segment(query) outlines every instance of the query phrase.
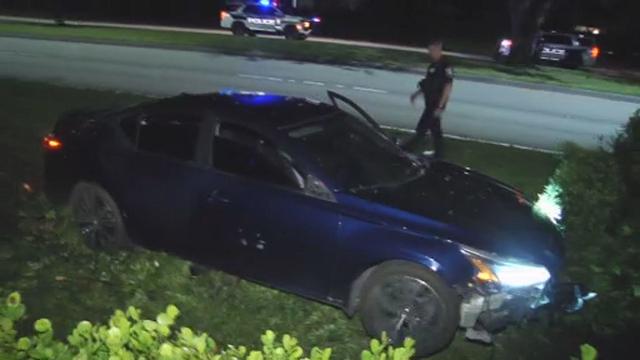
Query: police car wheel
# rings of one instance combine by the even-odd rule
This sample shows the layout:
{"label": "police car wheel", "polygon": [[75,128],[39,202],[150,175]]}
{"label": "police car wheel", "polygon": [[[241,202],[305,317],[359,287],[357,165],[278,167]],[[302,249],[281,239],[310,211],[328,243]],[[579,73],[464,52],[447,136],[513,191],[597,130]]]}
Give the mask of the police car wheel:
{"label": "police car wheel", "polygon": [[299,35],[297,30],[292,26],[287,26],[284,30],[284,34],[286,39],[289,40],[295,40]]}
{"label": "police car wheel", "polygon": [[248,35],[248,30],[244,24],[237,22],[232,25],[232,31],[233,35],[238,36],[243,36]]}

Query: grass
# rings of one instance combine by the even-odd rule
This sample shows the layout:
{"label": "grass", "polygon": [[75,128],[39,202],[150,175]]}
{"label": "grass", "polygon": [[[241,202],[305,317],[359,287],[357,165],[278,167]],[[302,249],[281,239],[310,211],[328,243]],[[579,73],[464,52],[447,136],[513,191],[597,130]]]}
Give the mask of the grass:
{"label": "grass", "polygon": [[[334,347],[335,359],[356,359],[368,342],[357,319],[349,319],[339,310],[291,295],[246,282],[215,271],[208,271],[193,277],[188,262],[174,256],[142,249],[116,254],[95,253],[82,248],[72,231],[65,227],[61,232],[52,231],[42,215],[48,208],[31,195],[28,207],[16,218],[18,200],[1,203],[2,217],[11,216],[24,226],[17,230],[7,221],[0,234],[0,295],[15,290],[22,292],[28,307],[29,322],[41,317],[49,317],[53,322],[58,336],[64,336],[79,320],[102,321],[115,309],[131,305],[139,306],[147,316],[152,316],[171,302],[183,311],[179,323],[207,332],[221,343],[257,345],[259,334],[268,329],[297,336],[306,348],[314,345]],[[34,82],[0,79],[0,107],[3,113],[0,131],[0,152],[6,155],[0,163],[2,175],[14,184],[26,181],[36,184],[41,171],[39,138],[50,130],[58,115],[70,109],[82,107],[98,107],[139,102],[142,97],[110,92],[62,87]],[[470,142],[447,141],[447,159],[476,168],[522,188],[530,195],[539,192],[556,166],[556,160],[552,155]],[[550,342],[549,329],[541,325],[531,325],[523,329],[513,328],[500,336],[495,347],[485,347],[463,341],[461,333],[449,349],[432,358],[438,360],[463,359],[568,359],[568,350]],[[66,219],[58,214],[59,221]]]}
{"label": "grass", "polygon": [[[92,41],[134,45],[164,46],[171,47],[190,47],[237,55],[256,56],[333,64],[369,66],[392,69],[424,69],[424,55],[411,52],[308,42],[294,42],[263,38],[242,38],[220,35],[95,27],[75,26],[36,25],[16,23],[0,23],[0,36],[23,36],[52,39],[64,39],[82,41]],[[458,74],[476,77],[507,80],[538,84],[548,84],[562,87],[629,95],[640,96],[640,84],[623,76],[606,75],[586,70],[572,70],[542,66],[532,68],[510,67],[488,62],[467,61],[453,58]]]}

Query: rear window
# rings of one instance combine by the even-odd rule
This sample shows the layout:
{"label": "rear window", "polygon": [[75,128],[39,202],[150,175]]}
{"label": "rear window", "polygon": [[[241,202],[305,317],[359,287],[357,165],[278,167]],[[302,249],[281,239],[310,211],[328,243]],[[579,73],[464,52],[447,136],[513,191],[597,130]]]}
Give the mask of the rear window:
{"label": "rear window", "polygon": [[551,44],[572,45],[573,45],[573,42],[572,37],[565,35],[544,35],[542,39],[542,42]]}
{"label": "rear window", "polygon": [[170,157],[178,160],[187,161],[191,161],[195,159],[195,151],[198,134],[198,124],[193,121],[186,121],[178,119],[167,121],[156,121],[152,122],[142,121],[139,126],[138,149]]}
{"label": "rear window", "polygon": [[165,156],[182,161],[191,161],[195,160],[195,153],[199,130],[199,122],[198,118],[181,115],[165,118],[150,118],[141,114],[137,114],[124,118],[121,122],[121,127],[125,135],[137,149],[148,152]]}

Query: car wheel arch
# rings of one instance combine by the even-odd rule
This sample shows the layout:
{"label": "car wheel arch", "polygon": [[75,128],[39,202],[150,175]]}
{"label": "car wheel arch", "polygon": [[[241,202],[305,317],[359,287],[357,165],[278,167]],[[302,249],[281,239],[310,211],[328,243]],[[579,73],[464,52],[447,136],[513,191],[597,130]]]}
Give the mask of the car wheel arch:
{"label": "car wheel arch", "polygon": [[[345,311],[348,316],[354,316],[358,311],[362,298],[362,294],[366,284],[372,274],[381,269],[385,268],[403,266],[408,266],[417,267],[434,273],[440,276],[441,268],[435,267],[439,270],[435,270],[424,264],[416,261],[395,259],[381,262],[368,268],[362,272],[358,276],[352,283],[349,293],[348,302]],[[429,258],[430,262],[433,264],[439,264],[433,259]]]}

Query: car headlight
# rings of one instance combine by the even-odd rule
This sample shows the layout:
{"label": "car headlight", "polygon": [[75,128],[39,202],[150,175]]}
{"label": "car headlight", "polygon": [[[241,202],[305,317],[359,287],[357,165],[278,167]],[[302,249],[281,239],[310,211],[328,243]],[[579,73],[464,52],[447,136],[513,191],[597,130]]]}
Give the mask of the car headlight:
{"label": "car headlight", "polygon": [[546,267],[539,265],[515,259],[509,259],[505,258],[466,246],[461,246],[461,251],[470,261],[476,269],[475,279],[480,283],[507,288],[520,288],[538,286],[544,286],[551,276]]}

